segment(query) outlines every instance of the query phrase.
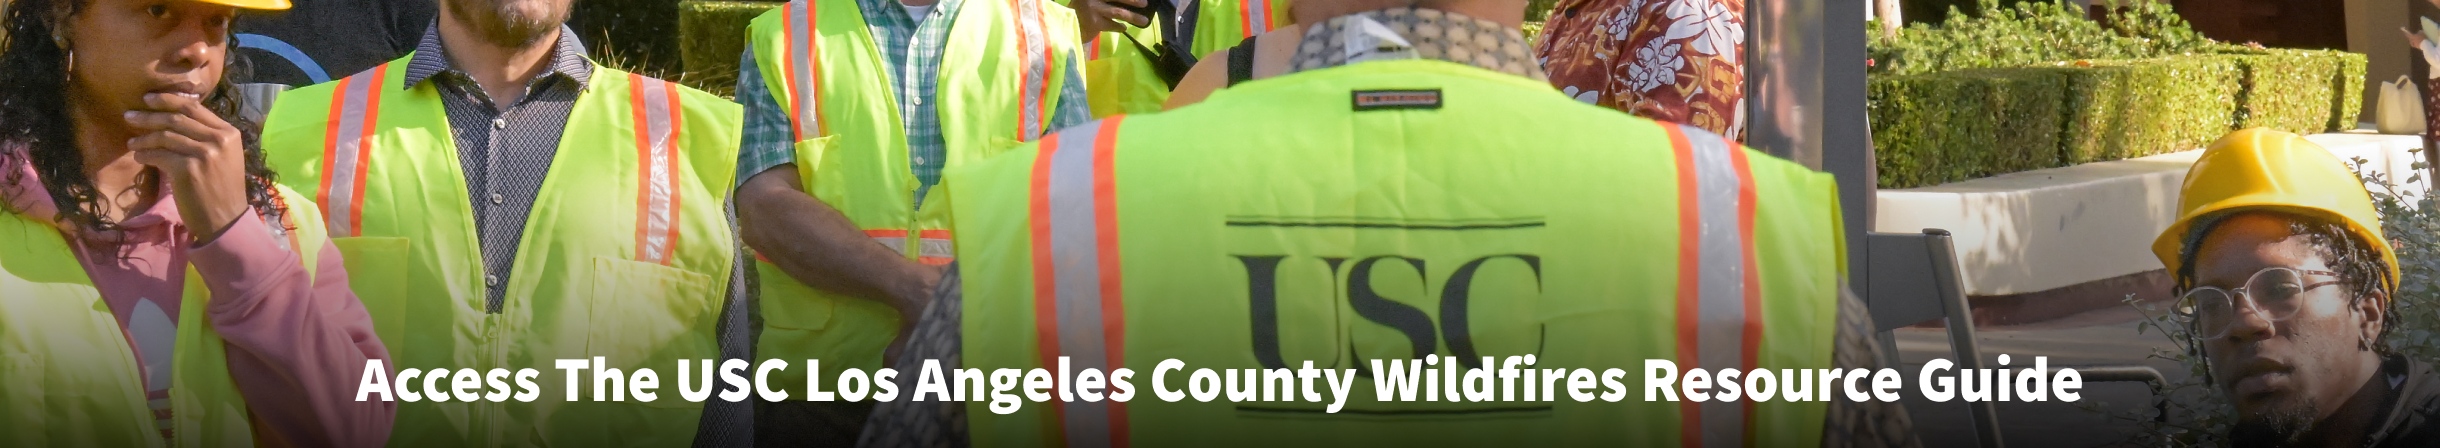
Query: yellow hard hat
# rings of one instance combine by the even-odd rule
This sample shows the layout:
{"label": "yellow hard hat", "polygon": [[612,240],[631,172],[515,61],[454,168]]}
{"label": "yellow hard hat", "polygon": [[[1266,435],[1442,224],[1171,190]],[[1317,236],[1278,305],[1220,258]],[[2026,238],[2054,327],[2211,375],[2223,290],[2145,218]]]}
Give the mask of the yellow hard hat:
{"label": "yellow hard hat", "polygon": [[193,0],[199,2],[224,5],[241,8],[260,10],[285,10],[291,8],[291,2],[287,0]]}
{"label": "yellow hard hat", "polygon": [[2248,210],[2279,211],[2342,223],[2359,238],[2377,250],[2389,272],[2385,285],[2394,297],[2399,280],[2399,265],[2392,247],[2382,234],[2379,217],[2361,178],[2333,153],[2295,134],[2261,127],[2231,132],[2210,145],[2188,172],[2181,189],[2177,221],[2155,239],[2153,251],[2172,274],[2179,270],[2179,255],[2191,225],[2198,219],[2226,212]]}

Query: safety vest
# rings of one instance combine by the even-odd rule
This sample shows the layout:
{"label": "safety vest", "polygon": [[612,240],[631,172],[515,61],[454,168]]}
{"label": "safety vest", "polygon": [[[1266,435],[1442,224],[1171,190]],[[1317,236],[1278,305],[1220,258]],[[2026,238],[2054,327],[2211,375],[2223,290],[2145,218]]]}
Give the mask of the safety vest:
{"label": "safety vest", "polygon": [[[0,212],[0,446],[68,446],[161,447],[164,441],[148,404],[141,366],[113,314],[65,239],[53,225],[21,214]],[[227,369],[225,344],[205,314],[211,299],[207,286],[189,265],[177,316],[170,389],[172,447],[254,447],[249,410]],[[286,209],[287,244],[299,255],[305,274],[312,278],[323,241],[327,241],[315,205],[282,186],[275,194]]]}
{"label": "safety vest", "polygon": [[1247,38],[1265,34],[1293,23],[1290,8],[1293,0],[1193,0],[1200,4],[1194,38],[1190,46],[1192,52],[1198,57],[1235,46]]}
{"label": "safety vest", "polygon": [[[1117,114],[1144,114],[1162,111],[1171,89],[1154,70],[1149,57],[1115,31],[1099,34],[1087,47],[1086,77],[1094,89],[1088,93],[1094,116],[1101,117]],[[1289,13],[1291,0],[1192,0],[1201,2],[1190,47],[1194,57],[1201,58],[1223,49],[1234,47],[1247,38],[1268,33],[1294,23]],[[1161,43],[1159,23],[1149,28],[1138,29],[1130,27],[1126,31],[1147,47]]]}
{"label": "safety vest", "polygon": [[[427,394],[422,401],[401,403],[391,442],[395,446],[479,446],[530,445],[670,446],[691,444],[702,406],[673,394],[678,360],[718,359],[715,333],[736,251],[723,206],[733,183],[742,110],[737,104],[673,83],[595,65],[587,91],[576,99],[548,175],[532,207],[499,311],[488,312],[484,269],[468,193],[440,93],[431,82],[408,87],[403,82],[410,55],[344,79],[287,92],[270,112],[264,145],[281,181],[301,190],[315,191],[357,291],[396,361],[394,369],[538,369],[541,399],[465,402]],[[595,358],[626,373],[652,367],[663,385],[655,401],[595,401],[588,385],[580,402],[569,402],[554,360]]]}
{"label": "safety vest", "polygon": [[[1828,369],[1843,251],[1832,178],[1739,146],[1696,127],[1658,123],[1573,102],[1544,83],[1447,62],[1407,60],[1363,63],[1240,85],[1194,108],[1070,128],[1029,148],[958,171],[950,185],[964,286],[963,359],[965,368],[1058,368],[1133,369],[1133,400],[1032,403],[1003,416],[976,401],[966,412],[976,446],[1367,445],[1501,446],[1584,445],[1720,447],[1817,445],[1827,406],[1822,402],[1644,402],[1639,388],[1644,359],[1672,359],[1683,369]],[[1537,356],[1536,368],[1623,369],[1629,389],[1623,401],[1486,401],[1385,401],[1374,398],[1374,372],[1358,378],[1344,411],[1325,414],[1326,401],[1159,401],[1153,388],[1189,391],[1187,370],[1154,382],[1157,363],[1174,357],[1191,369],[1371,368],[1369,359],[1403,360],[1435,355],[1473,368],[1482,357]]]}
{"label": "safety vest", "polygon": [[[874,42],[856,0],[798,0],[757,17],[749,26],[753,49],[767,88],[792,117],[797,165],[806,192],[841,212],[874,240],[925,264],[946,264],[954,253],[938,195],[929,195],[919,207],[914,198],[920,183],[913,172],[899,104],[889,77],[894,72]],[[936,96],[947,151],[945,167],[955,167],[1014,148],[1043,134],[1058,107],[1059,93],[1065,86],[1067,59],[1076,49],[1073,11],[1046,0],[966,0],[953,20],[940,62]],[[879,302],[819,291],[804,285],[766,261],[757,261],[763,328],[757,342],[757,357],[788,360],[793,368],[773,374],[770,381],[803,397],[804,360],[820,359],[824,378],[833,378],[843,368],[879,369],[884,348],[897,334],[901,320],[895,310]]]}
{"label": "safety vest", "polygon": [[1164,42],[1159,25],[1155,23],[1151,28],[1128,28],[1123,31],[1105,31],[1084,44],[1086,62],[1083,66],[1087,84],[1094,87],[1087,92],[1093,116],[1098,118],[1119,114],[1142,114],[1162,111],[1171,90],[1152,63],[1152,58],[1137,47],[1138,42],[1146,48],[1156,48]]}

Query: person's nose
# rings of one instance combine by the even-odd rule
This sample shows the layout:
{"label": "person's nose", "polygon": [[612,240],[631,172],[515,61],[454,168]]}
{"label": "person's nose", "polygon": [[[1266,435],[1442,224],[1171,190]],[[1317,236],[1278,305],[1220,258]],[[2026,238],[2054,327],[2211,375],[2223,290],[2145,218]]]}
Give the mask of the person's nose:
{"label": "person's nose", "polygon": [[2269,337],[2275,332],[2275,323],[2270,320],[2266,312],[2247,295],[2231,312],[2226,338],[2229,342],[2237,344],[2248,343]]}
{"label": "person's nose", "polygon": [[165,68],[173,72],[184,72],[208,66],[218,60],[227,40],[226,29],[209,26],[199,21],[189,21],[180,26],[173,36],[180,43],[170,56],[170,66]]}

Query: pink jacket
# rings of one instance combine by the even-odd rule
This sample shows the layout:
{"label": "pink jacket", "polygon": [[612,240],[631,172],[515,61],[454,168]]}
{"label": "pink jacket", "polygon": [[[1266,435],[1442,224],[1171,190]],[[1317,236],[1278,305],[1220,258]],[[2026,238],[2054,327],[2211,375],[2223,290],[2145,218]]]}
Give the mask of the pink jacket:
{"label": "pink jacket", "polygon": [[[211,243],[193,247],[166,185],[154,207],[122,221],[118,230],[92,231],[57,222],[58,208],[20,151],[0,150],[0,195],[10,211],[57,224],[116,316],[141,361],[168,357],[143,354],[146,345],[163,348],[159,343],[139,343],[140,335],[159,335],[162,314],[174,323],[190,262],[213,296],[205,314],[227,345],[227,365],[252,414],[258,443],[269,446],[379,446],[389,437],[396,404],[382,400],[355,402],[355,389],[368,360],[379,359],[389,364],[388,352],[376,335],[367,311],[350,289],[340,253],[327,241],[320,242],[316,275],[307,276],[299,257],[258,213],[247,213]],[[163,376],[147,373],[147,382]]]}

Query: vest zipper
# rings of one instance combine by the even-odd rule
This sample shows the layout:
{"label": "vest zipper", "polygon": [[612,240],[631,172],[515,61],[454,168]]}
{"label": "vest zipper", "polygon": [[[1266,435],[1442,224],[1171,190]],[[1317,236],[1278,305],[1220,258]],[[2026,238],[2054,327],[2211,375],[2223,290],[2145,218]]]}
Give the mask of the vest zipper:
{"label": "vest zipper", "polygon": [[[500,338],[503,314],[496,312],[485,316],[484,336],[487,368],[502,368],[505,364],[502,354]],[[487,439],[483,446],[502,446],[503,435],[501,431],[503,426],[499,420],[500,408],[502,404],[497,402],[483,401],[476,404],[479,419],[486,426],[482,432]]]}

